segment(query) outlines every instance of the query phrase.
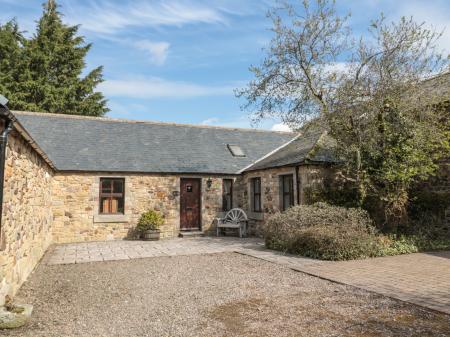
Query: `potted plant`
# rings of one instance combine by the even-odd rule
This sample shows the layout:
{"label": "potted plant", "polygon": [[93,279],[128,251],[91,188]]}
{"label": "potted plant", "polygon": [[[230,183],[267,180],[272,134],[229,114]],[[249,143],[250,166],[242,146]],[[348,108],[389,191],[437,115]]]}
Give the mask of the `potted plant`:
{"label": "potted plant", "polygon": [[160,232],[159,228],[164,222],[162,215],[155,211],[151,210],[143,213],[138,221],[136,229],[140,232],[143,239],[146,240],[159,240],[160,236]]}

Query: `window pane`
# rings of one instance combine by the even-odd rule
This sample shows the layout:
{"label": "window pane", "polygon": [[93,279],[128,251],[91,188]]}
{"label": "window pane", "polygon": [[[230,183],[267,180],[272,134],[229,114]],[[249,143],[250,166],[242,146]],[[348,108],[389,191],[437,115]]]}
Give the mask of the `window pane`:
{"label": "window pane", "polygon": [[290,191],[291,183],[291,178],[293,177],[289,176],[285,176],[283,177],[284,185],[284,192],[286,193]]}
{"label": "window pane", "polygon": [[260,193],[260,179],[258,178],[254,178],[254,193]]}
{"label": "window pane", "polygon": [[113,193],[123,193],[123,180],[121,179],[115,179],[117,180],[113,180]]}
{"label": "window pane", "polygon": [[101,179],[101,193],[110,193],[112,192],[111,187],[111,180],[109,179]]}
{"label": "window pane", "polygon": [[112,198],[102,197],[100,201],[100,213],[107,214],[124,213],[124,199],[122,198]]}
{"label": "window pane", "polygon": [[237,145],[227,144],[227,146],[229,150],[234,157],[244,157],[246,156],[243,150]]}
{"label": "window pane", "polygon": [[259,211],[261,210],[260,195],[258,195],[258,194],[254,196],[254,211]]}
{"label": "window pane", "polygon": [[223,211],[227,211],[231,209],[232,207],[232,185],[233,181],[230,179],[224,179],[223,182],[222,201],[222,205]]}
{"label": "window pane", "polygon": [[100,188],[99,211],[100,214],[117,214],[119,213],[124,214],[124,178],[100,178]]}
{"label": "window pane", "polygon": [[124,213],[124,199],[122,198],[113,198],[112,201],[112,213]]}
{"label": "window pane", "polygon": [[102,197],[100,200],[100,213],[110,213],[110,202],[109,198],[105,197]]}
{"label": "window pane", "polygon": [[223,193],[226,194],[231,193],[231,187],[232,181],[228,179],[224,179],[223,182]]}
{"label": "window pane", "polygon": [[284,175],[280,177],[280,198],[281,196],[280,206],[282,210],[285,210],[290,207],[293,206],[294,202],[293,197],[293,175]]}
{"label": "window pane", "polygon": [[229,195],[224,195],[223,198],[223,210],[225,211],[229,211],[231,208],[231,195],[227,194]]}
{"label": "window pane", "polygon": [[284,205],[284,210],[290,207],[291,206],[292,206],[291,202],[291,198],[290,194],[285,194],[284,197],[284,202],[283,207]]}

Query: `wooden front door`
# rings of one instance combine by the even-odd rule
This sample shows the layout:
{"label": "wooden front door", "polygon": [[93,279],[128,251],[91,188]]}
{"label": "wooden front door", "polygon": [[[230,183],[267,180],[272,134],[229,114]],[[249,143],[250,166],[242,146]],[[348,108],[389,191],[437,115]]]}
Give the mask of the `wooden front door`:
{"label": "wooden front door", "polygon": [[200,230],[200,216],[201,206],[200,202],[201,190],[201,180],[194,178],[181,178],[180,189],[180,230]]}

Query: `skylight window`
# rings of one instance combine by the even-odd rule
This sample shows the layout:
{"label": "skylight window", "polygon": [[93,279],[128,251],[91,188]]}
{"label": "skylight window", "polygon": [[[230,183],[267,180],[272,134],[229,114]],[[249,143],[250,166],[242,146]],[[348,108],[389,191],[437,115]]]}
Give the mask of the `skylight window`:
{"label": "skylight window", "polygon": [[246,157],[245,153],[244,152],[241,148],[240,146],[231,144],[227,144],[227,146],[229,150],[234,157]]}

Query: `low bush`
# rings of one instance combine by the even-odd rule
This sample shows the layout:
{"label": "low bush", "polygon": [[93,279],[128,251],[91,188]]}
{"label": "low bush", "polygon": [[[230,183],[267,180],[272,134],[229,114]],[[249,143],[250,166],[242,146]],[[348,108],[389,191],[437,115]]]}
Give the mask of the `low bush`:
{"label": "low bush", "polygon": [[432,236],[427,232],[419,231],[402,235],[383,235],[376,230],[367,212],[361,209],[333,206],[323,203],[317,203],[312,205],[302,205],[293,207],[282,213],[278,213],[269,218],[264,228],[265,241],[268,248],[318,259],[327,260],[347,260],[371,257],[395,255],[424,251],[450,249],[450,238],[445,235]]}
{"label": "low bush", "polygon": [[429,251],[450,250],[450,238],[447,236],[435,237],[431,237],[425,234],[421,233],[417,233],[415,234],[403,235],[389,236],[385,236],[385,243],[380,251],[379,256],[386,256],[404,254],[419,252],[424,251]]}
{"label": "low bush", "polygon": [[367,212],[362,209],[333,206],[323,203],[317,203],[312,205],[301,205],[293,207],[282,213],[275,214],[267,221],[264,232],[266,244],[268,248],[284,251],[309,257],[327,260],[345,260],[379,256],[384,244],[382,238],[377,233]]}
{"label": "low bush", "polygon": [[141,216],[137,224],[136,229],[136,230],[140,232],[144,232],[150,230],[158,230],[163,223],[164,223],[164,219],[162,215],[159,213],[155,211],[151,210],[144,212]]}
{"label": "low bush", "polygon": [[380,252],[379,250],[378,256],[388,256],[413,253],[420,251],[413,237],[405,236],[382,236],[381,239],[383,243],[380,247]]}

